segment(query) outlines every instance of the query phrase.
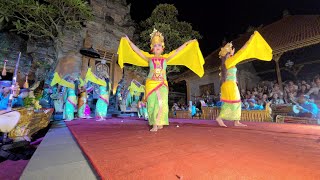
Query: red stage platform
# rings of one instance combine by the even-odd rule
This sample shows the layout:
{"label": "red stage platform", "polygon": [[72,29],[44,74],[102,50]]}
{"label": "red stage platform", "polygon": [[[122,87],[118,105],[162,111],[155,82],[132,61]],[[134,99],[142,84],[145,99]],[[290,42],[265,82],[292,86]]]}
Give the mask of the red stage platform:
{"label": "red stage platform", "polygon": [[197,179],[201,180],[218,179],[244,179],[248,180],[265,179],[320,179],[320,126],[288,124],[260,123],[246,123],[249,127],[233,127],[228,122],[229,128],[220,128],[213,120],[187,120],[171,119],[169,126],[155,133],[150,132],[146,121],[133,119],[121,119],[117,118],[99,122],[92,120],[78,120],[67,122],[69,128],[96,171],[104,179],[131,179],[146,180]]}

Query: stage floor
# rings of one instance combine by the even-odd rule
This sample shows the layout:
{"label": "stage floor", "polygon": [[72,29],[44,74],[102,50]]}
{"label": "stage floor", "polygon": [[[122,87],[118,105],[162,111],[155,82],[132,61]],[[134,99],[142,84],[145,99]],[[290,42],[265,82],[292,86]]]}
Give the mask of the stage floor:
{"label": "stage floor", "polygon": [[[91,167],[90,164],[85,157],[77,143],[63,121],[54,121],[50,129],[47,133],[35,152],[21,175],[20,180],[74,180],[72,179],[81,180],[94,180],[98,179],[95,172]],[[12,176],[6,180],[15,180]]]}
{"label": "stage floor", "polygon": [[229,128],[220,128],[213,120],[199,120],[171,119],[169,126],[155,133],[150,132],[146,121],[134,119],[115,118],[100,122],[93,120],[76,120],[66,123],[81,148],[97,173],[103,179],[146,179],[150,180],[159,179],[198,179],[202,180],[211,179],[305,179],[320,179],[320,126],[291,124],[257,123],[245,122],[249,127],[233,127],[228,122]]}

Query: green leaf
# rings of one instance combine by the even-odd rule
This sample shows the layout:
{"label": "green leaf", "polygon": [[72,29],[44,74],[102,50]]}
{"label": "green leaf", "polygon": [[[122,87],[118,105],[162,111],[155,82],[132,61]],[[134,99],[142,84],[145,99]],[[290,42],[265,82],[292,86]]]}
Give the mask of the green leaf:
{"label": "green leaf", "polygon": [[85,0],[46,0],[42,1],[36,0],[0,0],[0,7],[1,11],[0,14],[0,18],[5,17],[6,21],[10,23],[8,27],[12,27],[11,31],[15,31],[19,33],[25,34],[31,37],[45,37],[54,38],[59,37],[60,33],[65,29],[81,28],[81,22],[89,20],[93,17],[92,11],[90,7]]}

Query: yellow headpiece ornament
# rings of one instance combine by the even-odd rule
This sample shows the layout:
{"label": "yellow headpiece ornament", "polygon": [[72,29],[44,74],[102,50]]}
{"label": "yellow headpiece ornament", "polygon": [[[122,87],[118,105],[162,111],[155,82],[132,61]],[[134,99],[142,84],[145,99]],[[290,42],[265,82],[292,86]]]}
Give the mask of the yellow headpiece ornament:
{"label": "yellow headpiece ornament", "polygon": [[152,50],[154,46],[156,44],[161,44],[163,48],[165,47],[164,44],[164,38],[161,32],[160,32],[154,28],[153,32],[150,34],[151,40],[151,44],[150,46]]}
{"label": "yellow headpiece ornament", "polygon": [[229,42],[231,43],[227,43],[223,48],[222,47],[219,53],[219,58],[226,56],[226,54],[232,51],[232,45],[233,47],[232,42]]}

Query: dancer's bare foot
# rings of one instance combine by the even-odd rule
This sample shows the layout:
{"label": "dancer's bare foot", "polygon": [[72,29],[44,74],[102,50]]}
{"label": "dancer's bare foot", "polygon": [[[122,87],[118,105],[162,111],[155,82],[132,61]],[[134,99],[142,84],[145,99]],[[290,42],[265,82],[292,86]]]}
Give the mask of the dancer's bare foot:
{"label": "dancer's bare foot", "polygon": [[246,127],[247,125],[240,123],[240,121],[235,121],[234,126],[242,127]]}
{"label": "dancer's bare foot", "polygon": [[100,117],[100,118],[95,121],[104,121],[106,120],[102,117]]}
{"label": "dancer's bare foot", "polygon": [[156,127],[159,129],[163,129],[163,126],[161,125]]}
{"label": "dancer's bare foot", "polygon": [[153,125],[153,128],[149,130],[152,132],[156,132],[158,129],[157,125]]}
{"label": "dancer's bare foot", "polygon": [[217,118],[216,121],[218,122],[219,126],[223,127],[227,127],[224,123],[222,119],[221,118]]}

